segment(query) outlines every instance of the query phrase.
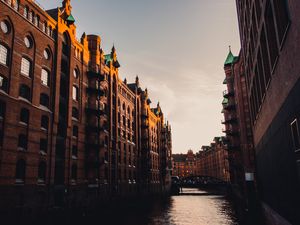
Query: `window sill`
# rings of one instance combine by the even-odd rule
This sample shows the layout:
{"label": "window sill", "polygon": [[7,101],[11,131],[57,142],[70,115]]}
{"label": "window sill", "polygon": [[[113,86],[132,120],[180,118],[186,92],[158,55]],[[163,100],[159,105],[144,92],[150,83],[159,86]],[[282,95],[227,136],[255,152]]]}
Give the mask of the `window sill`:
{"label": "window sill", "polygon": [[42,149],[39,153],[40,155],[45,156],[48,154],[44,151]]}
{"label": "window sill", "polygon": [[24,183],[24,180],[20,179],[16,179],[15,182],[16,185],[20,185],[21,186],[22,185],[23,187]]}
{"label": "window sill", "polygon": [[31,104],[30,100],[27,99],[21,96],[19,96],[18,99],[28,103]]}
{"label": "window sill", "polygon": [[41,105],[38,107],[42,110],[50,112],[49,107],[47,106]]}
{"label": "window sill", "polygon": [[77,184],[76,181],[77,180],[72,179],[71,181],[71,185],[75,186]]}
{"label": "window sill", "polygon": [[18,147],[17,150],[17,151],[22,152],[26,152],[26,149],[22,147]]}
{"label": "window sill", "polygon": [[30,75],[27,75],[21,72],[20,75],[21,75],[26,78],[29,79],[31,79]]}
{"label": "window sill", "polygon": [[45,132],[49,131],[45,128],[41,127],[41,131]]}
{"label": "window sill", "polygon": [[45,180],[43,179],[38,179],[37,184],[39,186],[45,186],[46,184],[45,185]]}
{"label": "window sill", "polygon": [[26,126],[27,128],[28,124],[29,123],[24,122],[21,122],[20,120],[19,124],[23,126]]}
{"label": "window sill", "polygon": [[46,88],[50,88],[49,85],[42,83],[41,84],[42,86]]}

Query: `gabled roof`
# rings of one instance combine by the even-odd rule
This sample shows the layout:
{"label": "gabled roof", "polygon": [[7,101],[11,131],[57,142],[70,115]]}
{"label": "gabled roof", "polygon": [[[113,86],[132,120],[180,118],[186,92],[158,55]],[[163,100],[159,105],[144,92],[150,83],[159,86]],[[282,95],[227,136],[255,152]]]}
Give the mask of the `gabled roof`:
{"label": "gabled roof", "polygon": [[228,104],[228,99],[226,98],[224,98],[222,104]]}
{"label": "gabled roof", "polygon": [[73,16],[72,15],[71,13],[67,18],[66,21],[73,23],[75,22],[75,20]]}
{"label": "gabled roof", "polygon": [[235,58],[236,57],[232,54],[231,50],[230,50],[224,64],[226,67],[226,65],[230,65],[234,62]]}

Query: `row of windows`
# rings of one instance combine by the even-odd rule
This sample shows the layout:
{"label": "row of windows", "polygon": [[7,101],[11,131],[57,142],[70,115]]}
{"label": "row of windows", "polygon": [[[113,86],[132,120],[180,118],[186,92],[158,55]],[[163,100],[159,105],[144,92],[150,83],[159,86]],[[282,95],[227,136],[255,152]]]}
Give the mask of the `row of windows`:
{"label": "row of windows", "polygon": [[[15,173],[16,183],[20,184],[25,182],[26,174],[26,161],[23,159],[21,159],[17,161],[16,166],[16,175]],[[44,183],[46,179],[47,166],[46,162],[43,161],[39,163],[38,170],[38,183]],[[77,165],[73,164],[71,170],[71,178],[72,180],[76,180],[77,178]]]}
{"label": "row of windows", "polygon": [[[23,134],[19,134],[18,139],[18,150],[23,151],[27,151],[28,149],[28,140],[27,135]],[[44,138],[41,138],[40,141],[40,153],[44,155],[45,154],[47,154],[48,146],[48,140]]]}
{"label": "row of windows", "polygon": [[[31,77],[32,69],[32,65],[31,61],[26,58],[22,58],[21,61],[21,71],[20,69],[21,74],[27,77]],[[4,46],[0,44],[0,63],[4,65],[7,65],[8,57],[8,49]],[[44,85],[49,87],[50,85],[50,72],[47,70],[43,68],[41,71],[41,83]]]}
{"label": "row of windows", "polygon": [[[23,84],[21,84],[20,87],[19,92],[19,96],[29,101],[31,101],[31,90],[27,85]],[[45,107],[49,108],[50,104],[49,96],[47,94],[43,93],[41,93],[40,96],[40,105]]]}
{"label": "row of windows", "polygon": [[[40,22],[40,16],[36,14],[35,14],[33,10],[30,10],[28,6],[25,6],[23,9],[23,16],[49,36],[52,37],[53,37],[53,30],[51,26],[48,26],[46,21],[42,22]],[[12,0],[3,0],[1,1],[5,2],[15,10],[21,13],[21,8],[20,1],[18,0],[10,1]]]}
{"label": "row of windows", "polygon": [[[26,170],[26,161],[22,159],[21,159],[17,161],[16,166],[16,172],[15,176],[16,180],[16,183],[23,183],[25,182]],[[47,166],[46,162],[43,161],[39,163],[38,170],[38,183],[44,183],[46,179],[46,176]]]}
{"label": "row of windows", "polygon": [[[20,113],[19,121],[25,125],[27,125],[29,124],[30,114],[29,110],[26,108],[21,108]],[[43,130],[48,130],[49,124],[49,117],[45,115],[42,115],[41,118],[41,123],[40,123],[42,131]],[[4,102],[0,101],[0,118],[3,119],[5,118],[6,106],[6,104]]]}
{"label": "row of windows", "polygon": [[287,2],[284,0],[275,0],[271,1],[267,1],[266,10],[264,17],[265,23],[262,27],[261,33],[259,41],[260,45],[257,50],[256,63],[253,69],[253,78],[251,79],[253,61],[251,56],[254,56],[255,43],[255,39],[254,35],[251,35],[250,44],[247,67],[247,85],[249,86],[250,94],[250,102],[252,122],[254,123],[262,103],[269,83],[271,79],[271,74],[275,67],[279,54],[279,48],[282,44],[284,37],[286,31],[289,24],[289,19],[288,15]]}

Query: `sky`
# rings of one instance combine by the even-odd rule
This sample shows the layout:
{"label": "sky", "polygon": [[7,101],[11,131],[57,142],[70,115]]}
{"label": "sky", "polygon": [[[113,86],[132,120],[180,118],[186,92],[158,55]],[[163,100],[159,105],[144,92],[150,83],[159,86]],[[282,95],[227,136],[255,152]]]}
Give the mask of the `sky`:
{"label": "sky", "polygon": [[[100,35],[105,53],[109,53],[114,43],[121,66],[119,73],[122,79],[127,78],[128,82],[134,82],[136,75],[139,76],[142,88],[148,88],[153,108],[159,101],[166,118],[172,126],[173,153],[184,153],[191,149],[195,152],[200,150],[202,145],[209,145],[215,136],[222,136],[222,91],[227,88],[222,84],[225,76],[223,66],[229,50],[229,44],[235,56],[239,53],[240,45],[235,0],[88,0],[80,1],[72,0],[72,14],[76,20],[77,32],[77,37],[80,38],[83,32]],[[55,8],[61,5],[62,0],[37,0],[46,9]]]}

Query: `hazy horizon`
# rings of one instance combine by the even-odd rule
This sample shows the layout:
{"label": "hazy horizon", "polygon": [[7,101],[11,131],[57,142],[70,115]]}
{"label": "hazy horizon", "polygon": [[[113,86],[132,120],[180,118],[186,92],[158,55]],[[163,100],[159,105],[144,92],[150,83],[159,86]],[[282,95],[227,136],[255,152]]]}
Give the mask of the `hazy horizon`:
{"label": "hazy horizon", "polygon": [[[237,55],[240,47],[235,2],[227,0],[154,0],[150,1],[142,0],[130,0],[126,1],[116,0],[102,0],[98,1],[87,0],[83,1],[70,1],[73,8],[72,14],[76,20],[77,32],[77,37],[81,37],[83,32],[100,35],[102,40],[102,48],[108,54],[114,42],[117,51],[118,59],[121,65],[119,74],[122,79],[127,78],[128,82],[133,82],[136,75],[140,76],[141,87],[148,88],[153,107],[159,101],[166,118],[172,126],[173,144],[173,153],[186,153],[189,148],[195,152],[199,151],[202,145],[209,145],[215,136],[222,136],[222,92],[226,87],[222,84],[225,76],[223,68],[223,64],[228,53],[228,46],[231,45],[233,53]],[[46,9],[55,8],[61,5],[61,0],[48,1],[44,0],[37,0]]]}

